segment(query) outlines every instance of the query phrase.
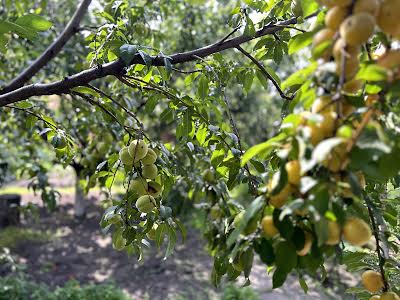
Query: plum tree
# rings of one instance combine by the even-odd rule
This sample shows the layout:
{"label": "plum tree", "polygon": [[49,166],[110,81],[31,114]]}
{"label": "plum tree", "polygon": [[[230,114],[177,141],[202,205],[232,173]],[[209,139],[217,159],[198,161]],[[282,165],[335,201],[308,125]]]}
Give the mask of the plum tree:
{"label": "plum tree", "polygon": [[[282,286],[289,274],[325,274],[326,261],[346,264],[349,271],[370,270],[362,275],[363,291],[357,295],[362,298],[397,299],[399,274],[398,201],[400,162],[400,121],[399,99],[400,59],[398,41],[400,35],[399,0],[279,1],[272,5],[267,1],[244,1],[243,6],[234,1],[149,1],[132,4],[128,1],[97,1],[92,10],[86,10],[91,0],[81,0],[76,13],[48,15],[46,7],[55,1],[23,1],[16,6],[6,0],[0,24],[0,105],[1,109],[0,158],[8,162],[15,174],[22,170],[33,179],[32,187],[41,192],[44,202],[55,204],[57,194],[44,175],[54,162],[75,167],[78,180],[77,190],[86,193],[94,186],[101,187],[109,206],[102,217],[101,226],[110,230],[115,249],[142,257],[146,239],[166,243],[166,256],[172,255],[177,239],[177,232],[185,232],[178,218],[187,202],[208,214],[203,230],[214,259],[211,281],[217,286],[226,278],[233,281],[243,274],[248,284],[255,254],[272,274],[273,288]],[[126,190],[120,198],[115,195],[112,185],[121,185]],[[67,23],[67,29],[57,36],[57,29]],[[299,275],[301,286],[307,290],[305,279]],[[74,15],[70,23],[66,22],[65,15]],[[74,36],[77,42],[67,42]]]}

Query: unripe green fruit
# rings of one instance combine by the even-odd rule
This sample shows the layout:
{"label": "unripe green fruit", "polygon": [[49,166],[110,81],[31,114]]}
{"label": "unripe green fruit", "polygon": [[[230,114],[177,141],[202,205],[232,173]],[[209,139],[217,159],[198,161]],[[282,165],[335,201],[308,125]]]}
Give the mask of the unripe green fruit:
{"label": "unripe green fruit", "polygon": [[153,164],[155,163],[157,159],[157,155],[156,154],[152,149],[148,149],[148,151],[145,157],[141,160],[144,165],[148,165]]}
{"label": "unripe green fruit", "polygon": [[146,236],[149,238],[147,239],[154,240],[156,239],[156,231],[158,227],[158,224],[153,224],[153,225],[149,232],[146,233]]}
{"label": "unripe green fruit", "polygon": [[126,242],[126,240],[121,236],[123,235],[119,235],[114,239],[113,244],[114,249],[119,250],[117,251],[121,251],[125,248]]}
{"label": "unripe green fruit", "polygon": [[211,218],[215,220],[220,218],[222,215],[222,211],[218,206],[214,205],[210,210],[210,214]]}
{"label": "unripe green fruit", "polygon": [[138,178],[136,179],[131,181],[130,188],[130,189],[140,196],[145,195],[147,194],[148,184],[146,180],[142,178]]}
{"label": "unripe green fruit", "polygon": [[301,2],[303,2],[300,0],[293,0],[291,4],[291,10],[294,16],[298,17],[302,17],[303,15],[303,10]]}
{"label": "unripe green fruit", "polygon": [[[245,235],[249,235],[256,231],[258,226],[257,221],[255,218],[248,223],[242,233]],[[234,218],[234,222],[233,223],[235,227],[238,227],[244,217],[245,211],[242,211]]]}
{"label": "unripe green fruit", "polygon": [[146,143],[142,140],[135,140],[133,141],[132,141],[128,148],[130,156],[135,159],[133,160],[136,162],[145,157],[148,151],[148,147]]}
{"label": "unripe green fruit", "polygon": [[140,197],[139,197],[137,201],[136,202],[136,206],[139,211],[143,213],[147,213],[151,212],[154,209],[155,205],[155,200],[152,196],[148,195],[144,195]]}
{"label": "unripe green fruit", "polygon": [[104,134],[103,139],[106,144],[110,144],[112,143],[114,139],[112,134],[108,132]]}
{"label": "unripe green fruit", "polygon": [[107,144],[104,142],[100,142],[96,147],[97,150],[100,155],[103,155],[107,153],[108,148],[108,144]]}
{"label": "unripe green fruit", "polygon": [[209,169],[208,169],[204,171],[202,175],[203,176],[203,180],[207,182],[213,182],[215,180],[215,176],[213,171]]}
{"label": "unripe green fruit", "polygon": [[347,125],[342,125],[344,126],[339,127],[336,134],[338,137],[342,137],[348,139],[346,138],[351,138],[353,133],[353,128],[351,126]]}
{"label": "unripe green fruit", "polygon": [[125,147],[121,149],[119,153],[119,157],[122,163],[127,166],[132,166],[133,164],[133,159],[130,155],[129,152],[128,147]]}
{"label": "unripe green fruit", "polygon": [[147,193],[152,196],[156,198],[157,197],[161,195],[162,190],[162,186],[158,183],[154,181],[150,181],[148,184]]}
{"label": "unripe green fruit", "polygon": [[153,164],[149,164],[151,165],[144,165],[142,169],[142,176],[145,178],[150,179],[152,180],[156,178],[158,173],[157,167]]}
{"label": "unripe green fruit", "polygon": [[52,143],[56,149],[62,149],[66,147],[67,145],[67,140],[65,136],[58,134],[52,138]]}

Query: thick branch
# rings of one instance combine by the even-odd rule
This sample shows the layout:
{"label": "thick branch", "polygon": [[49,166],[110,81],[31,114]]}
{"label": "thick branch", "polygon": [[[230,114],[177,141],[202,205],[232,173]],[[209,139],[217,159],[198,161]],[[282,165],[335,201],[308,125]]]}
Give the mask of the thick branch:
{"label": "thick branch", "polygon": [[14,79],[6,86],[0,91],[0,94],[4,94],[12,91],[17,89],[21,87],[27,82],[52,59],[61,51],[64,46],[68,41],[75,33],[79,31],[79,24],[86,12],[92,0],[82,0],[81,4],[79,5],[72,18],[65,28],[57,38],[36,60],[28,67],[24,70]]}
{"label": "thick branch", "polygon": [[[71,76],[65,78],[59,81],[47,84],[34,84],[23,87],[16,90],[0,96],[0,107],[9,104],[24,100],[34,96],[68,93],[72,88],[86,85],[93,80],[111,75],[119,75],[123,74],[126,66],[121,60],[118,60],[92,69],[86,70]],[[193,61],[227,49],[235,48],[244,43],[256,38],[271,34],[284,29],[283,25],[297,24],[297,18],[291,18],[291,19],[281,22],[276,25],[267,25],[260,30],[253,36],[242,35],[238,37],[227,40],[222,43],[218,42],[205,47],[181,53],[177,53],[169,56],[172,64],[176,64]],[[164,66],[164,57],[158,56],[153,56],[151,64],[154,66]],[[129,64],[145,64],[141,56],[137,53]]]}

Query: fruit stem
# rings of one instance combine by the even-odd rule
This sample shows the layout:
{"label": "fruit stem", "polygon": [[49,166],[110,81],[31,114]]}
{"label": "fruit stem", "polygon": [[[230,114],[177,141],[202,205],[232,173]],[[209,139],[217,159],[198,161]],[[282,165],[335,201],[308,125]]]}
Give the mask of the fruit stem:
{"label": "fruit stem", "polygon": [[365,203],[366,201],[368,211],[372,226],[374,238],[375,238],[376,245],[376,249],[378,257],[380,271],[384,285],[383,290],[385,292],[389,290],[389,285],[386,279],[385,274],[384,266],[385,264],[385,259],[382,254],[381,252],[380,239],[379,240],[378,226],[376,223],[371,206],[370,200],[366,198],[365,199]]}

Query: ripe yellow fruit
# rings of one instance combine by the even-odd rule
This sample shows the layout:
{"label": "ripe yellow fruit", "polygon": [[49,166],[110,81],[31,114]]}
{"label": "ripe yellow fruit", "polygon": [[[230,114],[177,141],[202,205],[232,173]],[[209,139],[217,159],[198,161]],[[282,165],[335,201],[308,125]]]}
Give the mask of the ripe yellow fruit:
{"label": "ripe yellow fruit", "polygon": [[379,13],[380,8],[380,4],[379,0],[357,0],[353,8],[353,14],[355,14],[363,12],[368,13],[374,17],[377,17]]}
{"label": "ripe yellow fruit", "polygon": [[392,70],[400,67],[400,51],[398,50],[391,50],[389,51],[388,51],[378,59],[377,64],[377,65],[387,69],[390,70]]}
{"label": "ripe yellow fruit", "polygon": [[396,293],[392,292],[387,292],[385,293],[384,293],[380,296],[380,300],[400,300],[400,298]]}
{"label": "ripe yellow fruit", "polygon": [[279,232],[277,228],[275,226],[273,222],[273,217],[271,216],[264,216],[261,222],[262,230],[265,235],[270,238],[274,237],[275,235],[279,234]]}
{"label": "ripe yellow fruit", "polygon": [[154,198],[152,196],[148,195],[143,195],[137,199],[136,204],[135,204],[138,210],[143,213],[147,213],[151,212],[154,208],[156,203]]}
{"label": "ripe yellow fruit", "polygon": [[119,153],[119,157],[122,163],[127,166],[133,166],[133,159],[130,155],[128,149],[128,147],[125,147],[121,149]]}
{"label": "ripe yellow fruit", "polygon": [[349,13],[348,9],[345,7],[335,6],[328,11],[325,17],[325,23],[326,27],[335,31],[339,29],[341,23],[342,23]]}
{"label": "ripe yellow fruit", "polygon": [[293,185],[297,186],[300,184],[301,174],[301,168],[300,164],[298,160],[294,160],[286,163],[285,167],[288,177],[288,182]]}
{"label": "ripe yellow fruit", "polygon": [[273,177],[271,181],[269,181],[268,186],[269,200],[269,204],[277,208],[279,208],[283,206],[287,201],[292,192],[292,188],[290,184],[286,184],[277,194],[273,195],[271,195],[271,191],[277,186],[279,178],[278,173],[276,173]]}
{"label": "ripe yellow fruit", "polygon": [[155,198],[161,195],[162,190],[162,186],[158,183],[154,181],[151,181],[147,183],[148,185],[147,189],[147,193]]}
{"label": "ripe yellow fruit", "polygon": [[297,253],[299,256],[303,256],[307,255],[310,251],[312,246],[312,241],[313,241],[311,233],[305,232],[305,241],[304,245],[302,249],[297,251]]}
{"label": "ripe yellow fruit", "polygon": [[372,235],[371,230],[369,226],[366,222],[361,219],[357,218],[349,218],[345,223],[343,229],[343,238],[351,244],[357,246],[362,246],[368,243]]}
{"label": "ripe yellow fruit", "polygon": [[130,184],[130,190],[135,192],[136,193],[140,196],[147,194],[148,184],[146,180],[142,178],[138,178],[133,180],[132,180]]}
{"label": "ripe yellow fruit", "polygon": [[368,270],[363,273],[361,277],[361,281],[363,285],[369,292],[374,293],[378,292],[384,285],[383,280],[381,274],[375,271],[371,270]]}
{"label": "ripe yellow fruit", "polygon": [[321,0],[321,3],[328,7],[337,6],[349,6],[351,4],[352,0]]}
{"label": "ripe yellow fruit", "polygon": [[362,12],[360,13],[354,14],[346,18],[343,22],[340,27],[340,33],[341,37],[345,40],[346,44],[353,45],[360,45],[368,41],[368,40],[373,33],[375,26],[375,18],[368,13]]}
{"label": "ripe yellow fruit", "polygon": [[[330,29],[326,28],[319,31],[319,32],[315,34],[313,40],[312,47],[315,48],[325,42],[331,42],[336,32]],[[330,52],[330,49],[326,49],[322,55],[324,57],[329,56]]]}
{"label": "ripe yellow fruit", "polygon": [[311,108],[311,112],[314,113],[323,113],[328,112],[335,111],[335,104],[330,96],[322,96],[314,100],[314,101]]}
{"label": "ripe yellow fruit", "polygon": [[355,94],[360,90],[363,88],[364,82],[363,80],[356,79],[352,79],[352,80],[345,82],[345,84],[343,86],[343,91],[350,94]]}
{"label": "ripe yellow fruit", "polygon": [[317,125],[324,137],[327,137],[332,136],[334,130],[336,126],[337,114],[334,112],[328,112],[322,114],[323,120]]}
{"label": "ripe yellow fruit", "polygon": [[361,51],[361,47],[358,45],[354,46],[350,45],[346,45],[346,41],[342,38],[338,38],[333,47],[333,51],[332,52],[334,57],[337,62],[341,61],[342,54],[344,50],[346,57],[347,58],[357,58]]}
{"label": "ripe yellow fruit", "polygon": [[341,229],[338,223],[334,221],[329,221],[328,224],[328,238],[325,244],[330,245],[337,245],[340,241],[341,233]]}
{"label": "ripe yellow fruit", "polygon": [[334,7],[336,5],[334,0],[320,0],[317,2],[319,2],[323,5],[329,7]]}
{"label": "ripe yellow fruit", "polygon": [[157,167],[153,164],[149,164],[151,165],[144,165],[142,169],[142,175],[144,178],[153,180],[154,179],[157,177],[158,171]]}
{"label": "ripe yellow fruit", "polygon": [[347,163],[348,163],[346,147],[348,145],[344,142],[333,148],[331,153],[328,156],[322,163],[328,170],[335,173],[341,170],[342,167],[346,167]]}
{"label": "ripe yellow fruit", "polygon": [[384,0],[381,2],[381,6],[379,14],[377,18],[377,23],[381,30],[387,34],[397,36],[400,30],[400,25],[399,21],[400,17],[400,0]]}
{"label": "ripe yellow fruit", "polygon": [[152,149],[148,149],[148,151],[145,157],[142,159],[141,160],[144,165],[154,164],[155,163],[157,159],[157,155],[156,154]]}
{"label": "ripe yellow fruit", "polygon": [[310,124],[306,126],[305,125],[304,130],[306,135],[310,140],[312,145],[315,146],[324,139],[324,137],[323,133],[316,124]]}
{"label": "ripe yellow fruit", "polygon": [[365,100],[365,104],[368,106],[372,106],[377,102],[379,101],[379,95],[377,94],[369,94],[371,95],[367,95],[364,100]]}
{"label": "ripe yellow fruit", "polygon": [[[345,80],[348,80],[354,77],[358,71],[359,69],[360,62],[358,58],[359,57],[349,57],[351,58],[346,58],[345,62],[345,66],[344,70]],[[340,76],[342,72],[342,61],[338,61],[337,59],[336,64],[336,73]]]}
{"label": "ripe yellow fruit", "polygon": [[356,108],[348,102],[345,100],[343,100],[342,103],[342,114],[344,117],[348,117],[349,116],[354,112]]}
{"label": "ripe yellow fruit", "polygon": [[130,156],[134,159],[134,162],[136,162],[145,157],[148,151],[148,147],[146,143],[142,140],[135,140],[131,142],[128,149],[129,151]]}

